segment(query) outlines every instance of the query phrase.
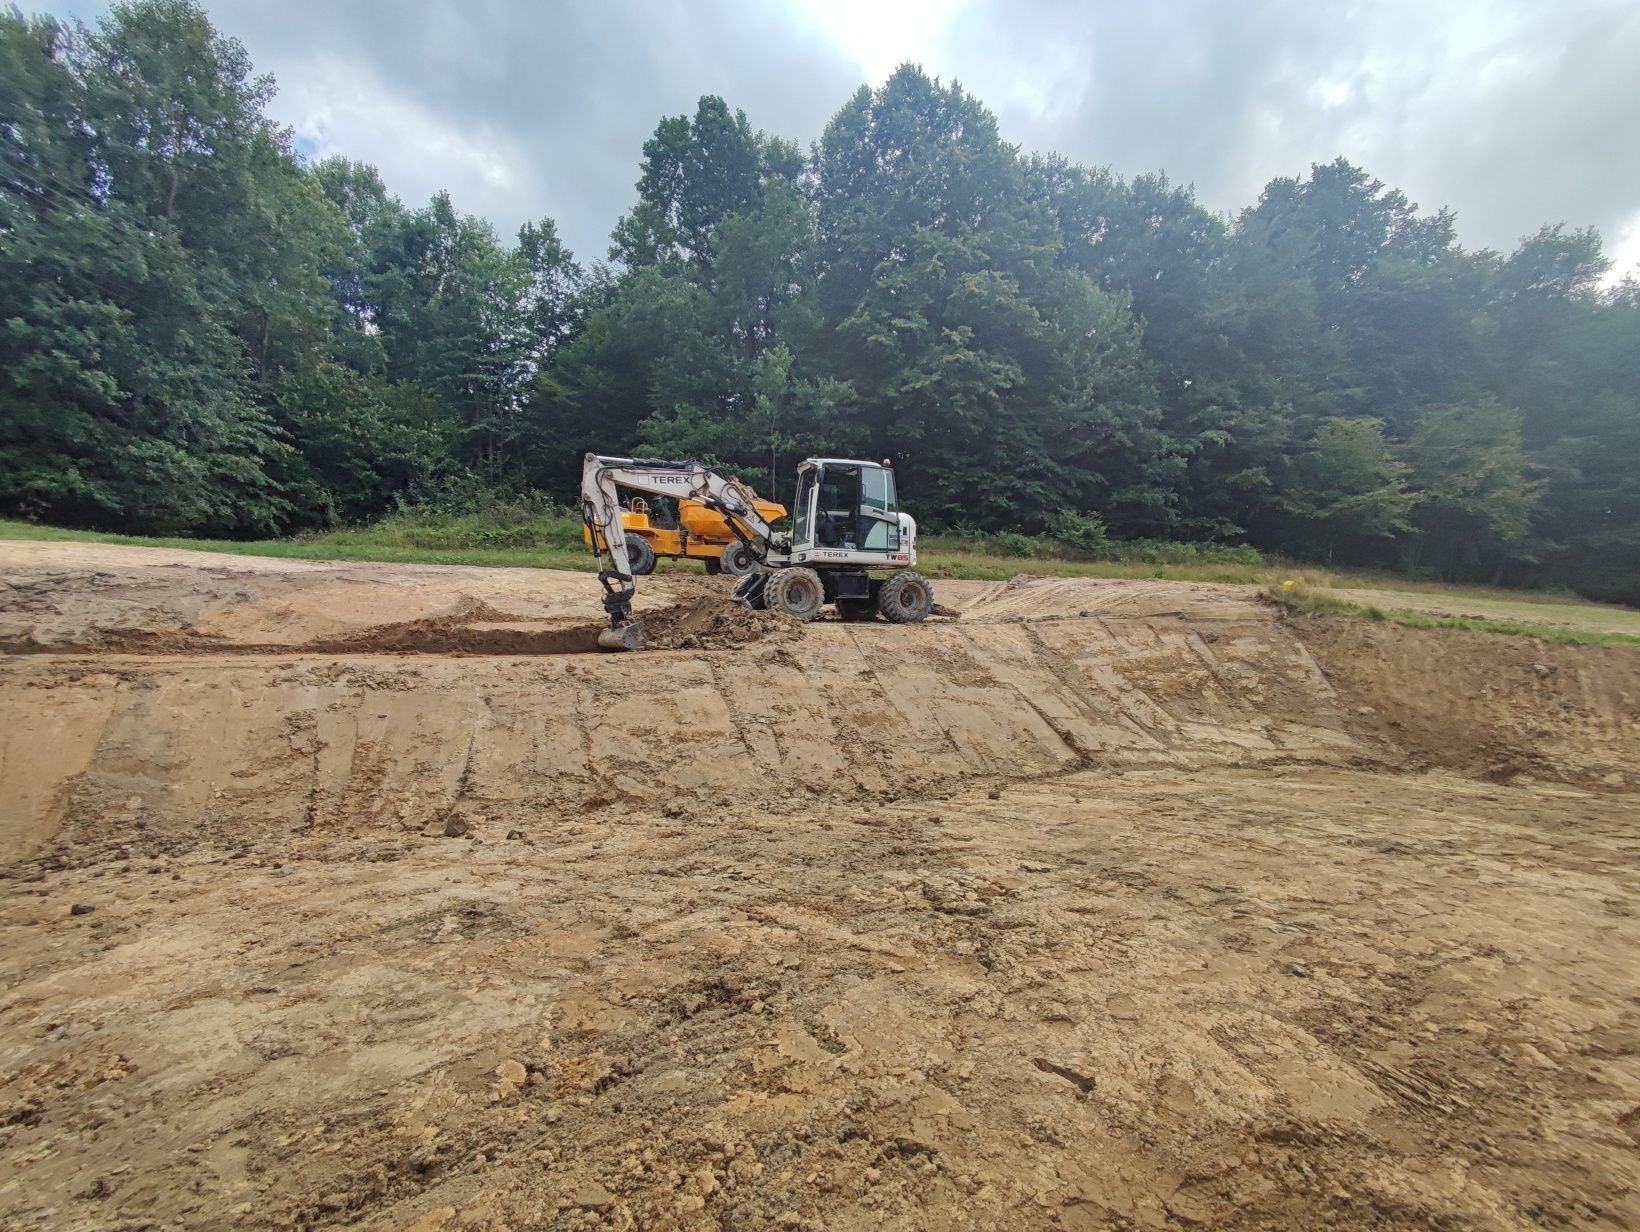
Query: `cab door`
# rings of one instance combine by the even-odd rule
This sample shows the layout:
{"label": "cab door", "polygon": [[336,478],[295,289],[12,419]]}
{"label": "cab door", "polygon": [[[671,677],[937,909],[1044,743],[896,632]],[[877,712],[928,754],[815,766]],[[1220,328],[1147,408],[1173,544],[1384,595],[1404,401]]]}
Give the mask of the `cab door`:
{"label": "cab door", "polygon": [[862,469],[860,488],[859,527],[860,548],[868,551],[897,552],[900,547],[900,534],[894,475],[891,470],[881,467],[867,467]]}
{"label": "cab door", "polygon": [[815,469],[807,469],[800,473],[792,510],[793,522],[793,551],[802,551],[812,547],[815,526],[814,507],[818,486],[819,472]]}

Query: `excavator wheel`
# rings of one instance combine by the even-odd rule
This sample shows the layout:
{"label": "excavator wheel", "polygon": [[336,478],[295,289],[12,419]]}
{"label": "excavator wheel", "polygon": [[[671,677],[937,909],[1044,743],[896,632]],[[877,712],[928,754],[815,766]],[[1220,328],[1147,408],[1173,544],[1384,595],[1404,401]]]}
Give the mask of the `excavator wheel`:
{"label": "excavator wheel", "polygon": [[652,545],[642,536],[630,533],[626,538],[626,548],[630,570],[634,576],[644,576],[653,573],[656,562],[656,556]]}
{"label": "excavator wheel", "polygon": [[834,603],[839,616],[844,621],[852,622],[873,620],[876,615],[876,606],[869,598],[839,598]]}
{"label": "excavator wheel", "polygon": [[895,623],[921,623],[929,614],[934,604],[932,584],[916,571],[904,570],[893,574],[884,580],[878,590],[876,601],[877,610],[888,620]]}
{"label": "excavator wheel", "polygon": [[719,562],[721,570],[725,573],[741,577],[754,573],[759,569],[760,563],[744,543],[734,542],[724,546]]}
{"label": "excavator wheel", "polygon": [[710,576],[717,576],[723,574],[721,559],[718,557],[704,557],[702,560],[706,574]]}
{"label": "excavator wheel", "polygon": [[798,567],[779,570],[769,578],[766,591],[766,607],[802,622],[812,621],[819,613],[825,601],[824,589],[819,575],[812,569]]}

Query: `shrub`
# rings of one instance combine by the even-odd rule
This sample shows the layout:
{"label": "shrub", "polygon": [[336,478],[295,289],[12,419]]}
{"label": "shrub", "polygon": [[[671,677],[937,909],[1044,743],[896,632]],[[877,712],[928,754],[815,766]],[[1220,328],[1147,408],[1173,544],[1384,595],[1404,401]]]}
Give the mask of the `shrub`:
{"label": "shrub", "polygon": [[1001,531],[990,536],[989,547],[997,555],[1013,557],[1029,557],[1036,554],[1038,542],[1029,536],[1013,531]]}
{"label": "shrub", "polygon": [[1098,513],[1084,513],[1072,510],[1064,510],[1054,520],[1050,530],[1051,538],[1061,544],[1078,551],[1092,553],[1103,553],[1109,546],[1108,528],[1103,518]]}
{"label": "shrub", "polygon": [[1251,546],[1201,542],[1140,539],[1114,542],[1101,554],[1104,558],[1129,563],[1189,564],[1196,563],[1258,565],[1266,562],[1261,552]]}

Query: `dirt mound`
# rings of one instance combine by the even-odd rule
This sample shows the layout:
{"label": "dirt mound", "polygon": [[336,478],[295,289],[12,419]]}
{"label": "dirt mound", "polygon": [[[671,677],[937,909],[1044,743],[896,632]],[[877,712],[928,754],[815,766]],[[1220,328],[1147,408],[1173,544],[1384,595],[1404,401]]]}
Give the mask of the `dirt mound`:
{"label": "dirt mound", "polygon": [[0,649],[15,654],[98,654],[144,656],[259,656],[301,654],[407,654],[524,656],[599,653],[596,640],[602,624],[543,622],[500,611],[477,599],[458,598],[455,610],[435,616],[376,625],[345,636],[321,638],[298,644],[236,640],[191,629],[99,630],[91,643],[56,642],[47,644],[29,642]]}
{"label": "dirt mound", "polygon": [[1622,645],[1574,645],[1464,630],[1416,628],[1338,616],[1300,616],[1287,623],[1318,661],[1353,724],[1386,748],[1397,750],[1414,765],[1444,767],[1497,780],[1549,780],[1617,790],[1640,789],[1640,648]]}
{"label": "dirt mound", "polygon": [[793,641],[802,635],[802,624],[770,611],[755,611],[728,599],[726,594],[712,593],[642,614],[649,649],[681,650],[686,649],[723,649],[766,640]]}

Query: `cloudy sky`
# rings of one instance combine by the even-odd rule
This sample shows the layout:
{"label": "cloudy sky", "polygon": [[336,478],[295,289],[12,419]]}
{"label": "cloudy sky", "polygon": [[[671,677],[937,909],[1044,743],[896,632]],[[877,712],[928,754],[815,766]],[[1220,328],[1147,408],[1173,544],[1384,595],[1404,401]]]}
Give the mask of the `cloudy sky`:
{"label": "cloudy sky", "polygon": [[[504,235],[528,217],[552,216],[578,254],[602,257],[613,221],[631,204],[642,142],[662,115],[690,111],[699,95],[718,92],[762,129],[808,144],[860,83],[877,83],[906,59],[971,89],[996,112],[1007,140],[1128,175],[1161,168],[1219,212],[1249,205],[1267,180],[1343,154],[1428,208],[1455,208],[1465,246],[1506,249],[1545,221],[1598,226],[1622,269],[1640,270],[1640,9],[1635,0],[1127,0],[416,0],[206,0],[217,26],[240,39],[281,88],[273,110],[310,154],[340,153],[378,165],[390,189],[410,203],[448,186],[459,208],[489,217]],[[92,18],[104,7],[89,0],[59,0],[46,9]]]}

